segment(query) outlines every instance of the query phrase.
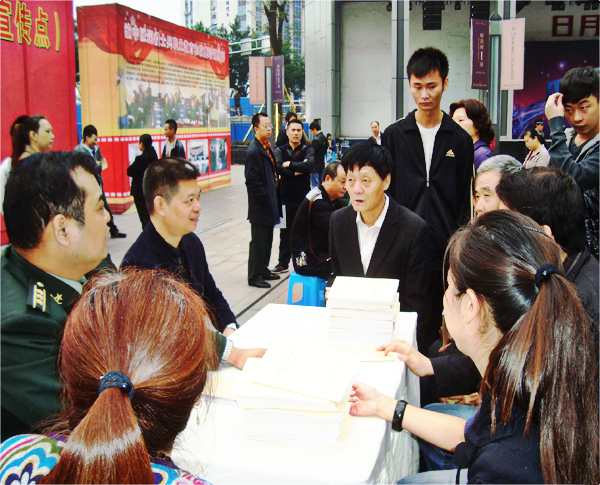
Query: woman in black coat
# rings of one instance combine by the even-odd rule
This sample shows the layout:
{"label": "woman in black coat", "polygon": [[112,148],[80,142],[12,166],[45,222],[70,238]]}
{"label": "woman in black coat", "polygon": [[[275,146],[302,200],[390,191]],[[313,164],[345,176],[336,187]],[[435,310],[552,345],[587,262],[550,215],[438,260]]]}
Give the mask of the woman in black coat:
{"label": "woman in black coat", "polygon": [[133,196],[135,204],[143,229],[150,219],[143,192],[143,179],[145,171],[154,161],[158,159],[157,154],[152,144],[152,137],[148,134],[142,134],[139,140],[139,147],[143,153],[135,158],[134,162],[127,168],[127,175],[132,177],[131,186],[131,195]]}

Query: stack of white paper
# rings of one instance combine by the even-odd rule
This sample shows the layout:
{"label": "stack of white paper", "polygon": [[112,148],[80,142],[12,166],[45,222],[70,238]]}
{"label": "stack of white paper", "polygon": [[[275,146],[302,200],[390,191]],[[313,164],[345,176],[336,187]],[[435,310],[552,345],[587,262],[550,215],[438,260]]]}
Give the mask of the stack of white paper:
{"label": "stack of white paper", "polygon": [[389,342],[392,338],[394,329],[394,323],[398,316],[400,308],[398,290],[399,280],[395,279],[348,277],[337,277],[332,286],[326,306],[330,309],[330,327],[329,336],[331,341],[348,341],[378,345]]}
{"label": "stack of white paper", "polygon": [[240,406],[244,407],[243,426],[244,434],[250,438],[266,440],[296,440],[314,444],[329,445],[341,444],[347,434],[350,423],[348,396],[350,389],[360,370],[360,356],[319,345],[299,344],[295,345],[278,345],[270,347],[262,359],[248,359],[237,383],[232,392]]}

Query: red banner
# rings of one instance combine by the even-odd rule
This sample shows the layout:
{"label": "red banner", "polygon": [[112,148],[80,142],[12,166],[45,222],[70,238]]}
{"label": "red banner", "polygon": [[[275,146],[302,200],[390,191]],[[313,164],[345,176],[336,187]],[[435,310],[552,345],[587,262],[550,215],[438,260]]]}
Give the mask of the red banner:
{"label": "red banner", "polygon": [[10,125],[21,114],[45,116],[52,125],[55,136],[53,150],[71,150],[78,142],[75,97],[76,81],[73,6],[71,1],[24,1],[0,0],[0,34],[2,77],[1,110],[1,159],[11,155]]}

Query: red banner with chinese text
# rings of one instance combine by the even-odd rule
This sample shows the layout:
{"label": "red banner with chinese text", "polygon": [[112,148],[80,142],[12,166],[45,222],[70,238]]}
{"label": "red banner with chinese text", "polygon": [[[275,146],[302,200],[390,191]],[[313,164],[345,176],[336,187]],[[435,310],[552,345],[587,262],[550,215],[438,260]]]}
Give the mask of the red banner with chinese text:
{"label": "red banner with chinese text", "polygon": [[32,116],[41,114],[46,117],[51,124],[55,135],[53,150],[71,150],[78,143],[75,96],[76,77],[73,10],[72,1],[24,1],[0,0],[0,35],[2,78],[1,85],[1,123],[0,132],[2,160],[11,154],[10,126],[17,117],[23,114]]}

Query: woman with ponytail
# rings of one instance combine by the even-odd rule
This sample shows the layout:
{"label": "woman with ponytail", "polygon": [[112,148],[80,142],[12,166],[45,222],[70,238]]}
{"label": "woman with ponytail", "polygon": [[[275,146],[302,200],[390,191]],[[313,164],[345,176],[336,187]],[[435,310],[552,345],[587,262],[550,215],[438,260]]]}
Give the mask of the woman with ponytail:
{"label": "woman with ponytail", "polygon": [[[500,210],[486,213],[455,233],[446,250],[445,272],[447,281],[444,303],[446,324],[459,349],[473,359],[482,376],[481,392],[482,402],[476,414],[469,421],[414,407],[387,397],[367,385],[356,383],[353,389],[351,415],[377,415],[391,422],[395,431],[406,430],[435,445],[454,452],[454,463],[459,466],[456,483],[463,483],[466,475],[469,483],[599,483],[598,420],[598,359],[593,342],[593,330],[578,297],[577,289],[562,276],[560,247],[531,219],[515,212]],[[400,483],[454,483],[455,469],[405,477]]]}
{"label": "woman with ponytail", "polygon": [[46,435],[20,435],[3,442],[0,457],[0,483],[184,483],[201,484],[205,482],[177,468],[169,457],[175,438],[185,427],[191,412],[205,387],[208,367],[215,367],[214,340],[203,322],[207,311],[201,299],[187,286],[161,273],[149,271],[129,271],[104,275],[92,281],[72,311],[65,325],[61,347],[59,369],[64,382],[64,410]]}

